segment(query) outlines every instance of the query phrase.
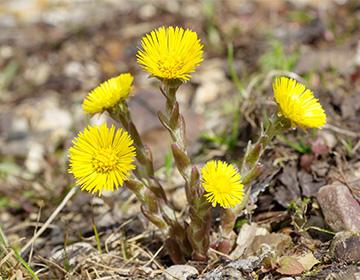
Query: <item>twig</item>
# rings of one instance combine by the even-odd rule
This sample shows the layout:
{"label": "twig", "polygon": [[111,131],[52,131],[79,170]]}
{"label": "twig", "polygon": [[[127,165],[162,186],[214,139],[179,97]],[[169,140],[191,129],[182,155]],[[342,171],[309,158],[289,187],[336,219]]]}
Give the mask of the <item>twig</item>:
{"label": "twig", "polygon": [[355,154],[355,153],[360,147],[360,139],[354,147],[352,151],[353,154]]}
{"label": "twig", "polygon": [[304,231],[307,231],[311,229],[321,232],[326,233],[331,235],[335,235],[336,233],[322,228],[314,226],[310,226],[306,228],[305,227]]}
{"label": "twig", "polygon": [[[11,233],[20,231],[21,229],[25,229],[29,227],[33,227],[36,228],[40,227],[45,224],[40,222],[39,223],[35,222],[24,222],[19,224],[12,226],[14,227],[9,228],[6,230],[8,234]],[[49,226],[48,224],[48,228],[55,229],[59,226],[50,224]]]}
{"label": "twig", "polygon": [[[41,207],[40,207],[37,218],[36,227],[35,227],[33,236],[35,236],[39,226],[39,223],[41,215]],[[29,255],[28,262],[31,263],[31,261],[33,253],[33,248],[34,242],[31,246],[30,252]]]}
{"label": "twig", "polygon": [[360,134],[358,133],[353,132],[349,130],[343,129],[330,124],[326,124],[324,127],[324,129],[327,129],[335,132],[341,134],[352,137],[360,137]]}
{"label": "twig", "polygon": [[[121,269],[125,268],[127,265],[128,264],[130,263],[140,255],[140,251],[136,251],[138,252],[135,252],[133,256],[125,261],[121,267],[118,267]],[[121,258],[119,258],[123,261],[125,259]]]}
{"label": "twig", "polygon": [[87,262],[94,265],[92,268],[93,270],[97,275],[98,278],[100,276],[96,270],[95,266],[103,268],[109,271],[117,272],[122,273],[129,273],[130,271],[130,269],[123,269],[111,267],[89,259],[85,261]]}
{"label": "twig", "polygon": [[232,259],[229,255],[216,250],[212,248],[210,248],[209,251],[213,252],[218,255],[226,258],[230,260],[232,260]]}
{"label": "twig", "polygon": [[66,270],[54,261],[50,260],[52,259],[47,259],[41,256],[39,256],[39,259],[45,263],[47,264],[48,268],[49,269],[50,269],[49,266],[50,265],[56,268],[63,273],[65,274],[69,273]]}
{"label": "twig", "polygon": [[[59,213],[64,207],[66,204],[76,192],[78,189],[78,187],[73,187],[67,194],[65,197],[48,219],[34,236],[29,241],[21,250],[19,256],[20,256],[29,249],[29,247],[33,245],[33,244],[36,240],[48,227]],[[17,251],[16,253],[15,250],[11,250],[3,259],[0,263],[0,267],[4,262],[5,264],[6,260],[14,254],[17,255]]]}
{"label": "twig", "polygon": [[164,247],[165,246],[161,246],[156,252],[153,256],[147,263],[142,266],[143,267],[145,267],[153,262],[157,256],[161,251]]}
{"label": "twig", "polygon": [[153,255],[149,252],[139,246],[135,244],[131,244],[130,246],[132,246],[144,253],[151,259],[152,259],[152,260],[154,263],[155,264],[159,267],[157,268],[163,269],[163,266],[156,261],[155,258],[153,260]]}
{"label": "twig", "polygon": [[78,190],[78,187],[73,187],[67,194],[60,204],[59,205],[47,220],[44,224],[39,230],[31,239],[21,250],[20,253],[23,254],[28,250],[28,249],[45,230],[47,229],[48,225],[52,223],[52,222],[55,218],[60,212],[64,207],[66,204]]}

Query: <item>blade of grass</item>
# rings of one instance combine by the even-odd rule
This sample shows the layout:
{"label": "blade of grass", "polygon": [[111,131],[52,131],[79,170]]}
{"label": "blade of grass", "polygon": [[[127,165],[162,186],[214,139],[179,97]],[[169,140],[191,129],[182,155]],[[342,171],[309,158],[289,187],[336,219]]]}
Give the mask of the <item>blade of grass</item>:
{"label": "blade of grass", "polygon": [[244,86],[242,84],[238,76],[234,63],[234,51],[233,44],[231,43],[229,43],[227,49],[227,62],[230,75],[231,79],[235,85],[242,98],[246,97],[245,96]]}
{"label": "blade of grass", "polygon": [[100,239],[97,228],[95,223],[93,221],[93,230],[94,232],[97,245],[97,248],[100,255],[102,254],[101,244]]}
{"label": "blade of grass", "polygon": [[[16,259],[27,271],[31,276],[33,279],[38,280],[39,280],[38,276],[35,273],[30,266],[20,255],[18,251],[15,247],[10,247],[12,250]],[[5,247],[4,250],[7,246],[8,248],[8,242],[6,237],[0,225],[0,244],[4,246]]]}
{"label": "blade of grass", "polygon": [[8,242],[6,237],[0,225],[0,243],[4,245],[4,246],[8,246]]}
{"label": "blade of grass", "polygon": [[35,273],[31,268],[29,264],[22,258],[18,251],[14,248],[12,248],[14,252],[16,258],[23,266],[28,272],[31,276],[33,279],[38,280],[39,280],[38,276]]}

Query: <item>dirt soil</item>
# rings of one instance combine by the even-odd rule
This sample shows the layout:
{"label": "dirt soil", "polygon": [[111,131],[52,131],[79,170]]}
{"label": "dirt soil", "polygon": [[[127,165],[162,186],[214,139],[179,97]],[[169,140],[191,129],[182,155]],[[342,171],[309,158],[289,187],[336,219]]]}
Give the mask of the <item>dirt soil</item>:
{"label": "dirt soil", "polygon": [[[165,104],[155,79],[149,79],[136,63],[136,53],[142,36],[156,27],[174,25],[190,28],[198,33],[204,45],[205,59],[191,80],[181,87],[179,95],[182,111],[186,117],[189,147],[195,163],[201,164],[210,159],[217,158],[235,162],[240,161],[248,141],[257,139],[261,122],[274,112],[271,85],[274,76],[289,75],[302,81],[314,91],[327,113],[328,123],[323,129],[316,131],[293,130],[275,139],[263,158],[265,171],[253,187],[252,200],[246,215],[239,217],[235,230],[238,240],[232,254],[222,254],[212,247],[208,263],[187,263],[199,272],[188,279],[282,279],[354,279],[359,279],[360,242],[355,235],[346,235],[349,228],[360,230],[360,225],[351,219],[345,228],[336,228],[322,212],[328,200],[320,204],[319,189],[335,182],[346,186],[349,196],[333,210],[346,220],[347,212],[343,208],[351,198],[357,205],[360,200],[360,2],[356,0],[322,1],[318,0],[266,1],[225,0],[181,1],[172,0],[96,1],[15,0],[0,2],[0,234],[0,279],[32,279],[27,264],[40,279],[172,279],[167,269],[173,265],[162,245],[159,232],[145,220],[134,196],[125,189],[95,197],[81,191],[70,199],[36,241],[22,250],[55,210],[74,185],[74,179],[67,172],[67,150],[77,132],[89,123],[97,123],[108,116],[95,116],[91,120],[81,111],[81,103],[86,93],[100,82],[121,72],[131,72],[135,77],[134,93],[130,106],[140,131],[153,152],[157,172],[179,214],[187,209],[182,179],[174,169],[169,147],[170,139],[157,120],[156,111]],[[339,231],[336,236],[348,245],[343,252],[333,237]],[[219,209],[215,209],[213,217],[215,224],[219,216]],[[212,228],[214,237],[218,228]]]}

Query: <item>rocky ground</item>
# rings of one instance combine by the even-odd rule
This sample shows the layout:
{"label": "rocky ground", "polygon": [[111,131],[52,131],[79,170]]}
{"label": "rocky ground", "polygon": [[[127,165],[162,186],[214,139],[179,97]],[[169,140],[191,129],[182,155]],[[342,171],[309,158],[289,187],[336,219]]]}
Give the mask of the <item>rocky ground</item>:
{"label": "rocky ground", "polygon": [[[33,271],[41,279],[184,279],[318,279],[360,279],[360,183],[360,2],[356,0],[318,1],[314,0],[270,1],[265,0],[249,1],[236,0],[210,1],[116,0],[100,1],[13,0],[0,2],[0,277],[4,279],[30,279]],[[38,239],[22,250],[65,197],[75,181],[67,172],[67,150],[74,135],[90,121],[82,112],[81,103],[86,93],[100,82],[121,72],[128,71],[135,75],[135,86],[131,106],[137,124],[146,142],[153,151],[157,172],[179,213],[186,209],[182,180],[173,167],[167,134],[157,121],[156,112],[164,103],[155,81],[147,78],[136,63],[135,56],[142,35],[161,25],[177,25],[191,28],[199,34],[205,46],[205,60],[190,82],[181,87],[180,102],[187,122],[189,146],[196,164],[216,157],[236,162],[241,159],[248,140],[258,136],[260,122],[273,112],[271,81],[275,75],[286,74],[303,80],[318,96],[328,115],[328,124],[320,131],[294,130],[276,139],[264,157],[265,171],[253,187],[251,215],[240,217],[236,227],[236,248],[227,256],[212,248],[208,263],[189,263],[183,266],[173,266],[159,239],[159,233],[142,218],[136,198],[124,189],[98,198],[82,192],[70,199]],[[94,123],[107,116],[97,116],[90,120]]]}

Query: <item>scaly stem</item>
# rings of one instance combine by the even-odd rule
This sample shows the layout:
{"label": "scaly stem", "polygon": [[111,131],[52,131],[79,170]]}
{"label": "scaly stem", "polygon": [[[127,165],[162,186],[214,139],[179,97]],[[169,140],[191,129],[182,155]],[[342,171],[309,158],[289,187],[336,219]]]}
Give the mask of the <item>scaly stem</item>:
{"label": "scaly stem", "polygon": [[168,201],[164,190],[160,183],[155,176],[151,151],[144,145],[138,132],[133,122],[126,102],[124,102],[110,111],[110,115],[115,119],[120,121],[122,125],[128,132],[134,141],[134,145],[136,148],[136,156],[139,163],[135,174],[139,181],[129,180],[126,185],[137,197],[142,204],[141,210],[146,217],[161,230],[166,232],[165,236],[170,235],[171,242],[167,242],[173,247],[180,248],[177,251],[169,248],[169,252],[174,262],[183,262],[191,253],[190,245],[186,235],[185,227],[178,222],[174,209],[170,205]]}
{"label": "scaly stem", "polygon": [[[245,186],[245,194],[243,202],[234,208],[230,209],[225,209],[221,221],[222,238],[226,240],[231,237],[236,220],[243,210],[247,205],[249,201],[251,189],[251,182],[261,174],[262,166],[259,161],[262,155],[266,149],[273,137],[291,127],[289,121],[281,116],[276,115],[275,117],[271,118],[269,124],[265,130],[263,130],[260,136],[255,144],[248,143],[248,144],[243,161],[241,165],[240,172],[242,176],[242,181]],[[224,246],[230,250],[232,246]]]}
{"label": "scaly stem", "polygon": [[273,137],[287,129],[290,128],[290,123],[288,120],[281,116],[276,115],[275,117],[271,118],[268,125],[266,129],[262,131],[258,140],[254,145],[249,142],[240,170],[240,172],[243,178],[246,178],[247,183],[251,181],[256,178],[260,174],[255,173],[249,177],[250,174],[254,172],[254,168],[256,168],[259,162],[262,155],[266,149]]}
{"label": "scaly stem", "polygon": [[185,126],[185,121],[179,110],[179,105],[176,99],[176,93],[181,83],[179,81],[163,80],[164,88],[162,91],[166,98],[166,108],[165,112],[159,112],[158,114],[160,121],[169,132],[173,142],[172,146],[171,146],[176,166],[185,181],[185,190],[190,209],[189,208],[190,224],[187,230],[187,235],[193,250],[192,257],[195,260],[206,260],[210,241],[210,225],[209,221],[211,213],[211,206],[203,195],[204,190],[200,187],[200,175],[198,169],[192,166],[191,161],[186,149]]}
{"label": "scaly stem", "polygon": [[154,177],[154,173],[153,162],[151,152],[143,143],[134,123],[133,123],[130,112],[128,108],[126,101],[120,103],[118,107],[113,108],[110,112],[111,117],[116,120],[119,120],[124,128],[126,129],[131,136],[134,142],[134,145],[136,149],[136,154],[137,159],[141,165],[141,167],[139,172],[143,173],[144,177]]}

